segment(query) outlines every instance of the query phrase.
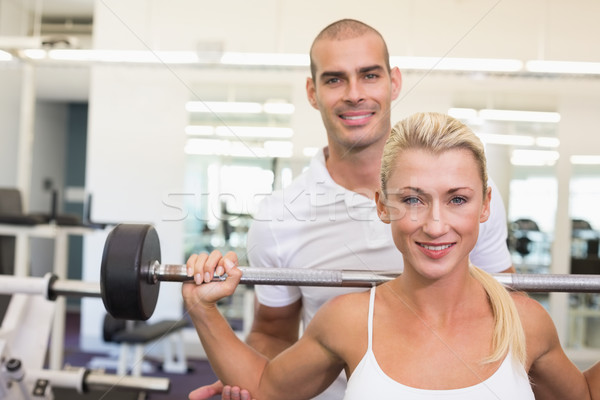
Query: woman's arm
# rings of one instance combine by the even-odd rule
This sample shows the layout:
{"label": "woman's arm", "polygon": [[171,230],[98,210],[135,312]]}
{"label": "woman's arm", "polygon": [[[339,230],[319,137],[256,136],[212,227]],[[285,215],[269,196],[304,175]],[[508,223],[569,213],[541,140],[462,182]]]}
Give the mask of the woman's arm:
{"label": "woman's arm", "polygon": [[[219,299],[231,295],[239,283],[242,272],[234,266],[238,259],[234,253],[228,253],[223,259],[218,251],[209,255],[204,254],[192,256],[188,262],[188,274],[196,276],[196,284],[184,283],[182,290],[185,304],[213,369],[224,384],[232,384],[248,390],[254,398],[266,399],[273,398],[300,399],[309,397],[325,389],[335,378],[344,366],[343,362],[321,343],[322,327],[318,325],[308,330],[300,341],[274,359],[270,361],[238,338],[217,308],[216,303]],[[214,272],[228,274],[224,282],[209,282]]]}
{"label": "woman's arm", "polygon": [[[228,253],[224,258],[219,251],[214,251],[210,255],[204,254],[192,255],[187,261],[188,275],[194,276],[194,282],[187,282],[182,285],[182,290],[185,306],[193,322],[212,367],[222,381],[234,383],[250,390],[255,389],[266,363],[266,359],[245,346],[237,337],[216,306],[216,302],[222,298],[229,296],[235,291],[241,277],[241,272],[234,267],[237,262],[237,256],[233,253]],[[227,272],[227,279],[222,282],[210,282],[215,272],[219,275]],[[245,380],[233,379],[242,374]],[[255,386],[248,386],[251,381]]]}
{"label": "woman's arm", "polygon": [[540,304],[531,299],[526,299],[520,303],[525,305],[525,314],[522,314],[522,321],[526,334],[528,358],[532,361],[529,373],[536,399],[553,400],[571,399],[576,400],[587,400],[591,398],[585,376],[571,361],[562,349],[556,329],[550,316]]}
{"label": "woman's arm", "polygon": [[585,376],[589,387],[592,400],[600,400],[600,362],[598,362],[590,368],[584,372],[584,376]]}

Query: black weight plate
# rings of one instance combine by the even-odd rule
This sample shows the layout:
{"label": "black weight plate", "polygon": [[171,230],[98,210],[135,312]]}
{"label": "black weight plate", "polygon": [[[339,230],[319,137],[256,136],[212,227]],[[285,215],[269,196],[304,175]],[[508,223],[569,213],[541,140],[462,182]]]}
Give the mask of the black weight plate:
{"label": "black weight plate", "polygon": [[115,319],[146,320],[153,314],[158,299],[159,289],[159,283],[149,283],[147,277],[149,265],[155,261],[161,262],[161,256],[159,238],[153,226],[144,224],[119,224],[108,235],[105,245],[102,258],[100,283],[103,302],[106,309]]}

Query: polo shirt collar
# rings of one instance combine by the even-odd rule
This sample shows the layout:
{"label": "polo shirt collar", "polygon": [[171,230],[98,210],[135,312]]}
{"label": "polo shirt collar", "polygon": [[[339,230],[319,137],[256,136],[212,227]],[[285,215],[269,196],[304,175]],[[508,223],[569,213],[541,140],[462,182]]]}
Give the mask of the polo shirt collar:
{"label": "polo shirt collar", "polygon": [[323,206],[332,205],[342,201],[348,206],[365,206],[371,204],[375,206],[374,200],[355,192],[349,190],[336,183],[332,178],[326,166],[325,153],[326,147],[319,151],[312,159],[308,171],[308,184],[309,196],[311,205],[316,206]]}

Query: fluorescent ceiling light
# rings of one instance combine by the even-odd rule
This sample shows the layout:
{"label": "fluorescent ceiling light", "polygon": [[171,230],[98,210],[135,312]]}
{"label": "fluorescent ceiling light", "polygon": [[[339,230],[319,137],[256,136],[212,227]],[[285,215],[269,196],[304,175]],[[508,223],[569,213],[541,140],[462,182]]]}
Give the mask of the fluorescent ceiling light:
{"label": "fluorescent ceiling light", "polygon": [[535,145],[539,147],[556,148],[560,145],[560,141],[558,138],[550,137],[537,137],[522,135],[499,134],[477,133],[477,134],[484,143],[489,144],[520,146],[531,146]]}
{"label": "fluorescent ceiling light", "polygon": [[[205,57],[200,57],[196,51],[166,51],[132,50],[70,49],[56,49],[48,51],[48,58],[53,60],[99,62],[132,63],[155,63],[178,64],[215,64],[215,57],[212,53]],[[217,62],[224,65],[283,66],[310,66],[310,59],[307,54],[264,53],[252,53],[228,52],[223,54]],[[23,53],[28,57],[30,53],[26,52]]]}
{"label": "fluorescent ceiling light", "polygon": [[582,62],[560,61],[533,60],[527,62],[525,67],[527,71],[541,73],[554,73],[577,74],[600,74],[600,63],[596,62]]}
{"label": "fluorescent ceiling light", "polygon": [[42,49],[25,49],[27,50],[23,50],[23,54],[27,57],[31,59],[38,60],[43,59],[47,57],[47,51]]}
{"label": "fluorescent ceiling light", "polygon": [[[310,59],[308,54],[291,53],[261,53],[227,52],[220,55],[214,52],[209,52],[205,54],[194,51],[166,51],[132,50],[52,49],[47,52],[48,58],[53,60],[95,62],[140,63],[193,64],[208,64],[289,67],[306,67],[310,65]],[[391,56],[390,63],[402,69],[415,70],[505,72],[518,72],[524,70],[531,72],[544,73],[600,74],[600,63],[594,62],[581,62],[530,60],[524,64],[521,60],[511,59],[461,58],[439,57],[406,57]],[[38,57],[31,54],[30,50],[39,49],[39,40],[31,42],[26,46],[22,43],[15,48],[13,41],[4,45],[0,37],[0,48],[12,48],[27,49],[22,53],[27,57]]]}
{"label": "fluorescent ceiling light", "polygon": [[478,112],[480,118],[488,120],[510,121],[531,122],[541,122],[556,123],[560,121],[560,114],[555,112],[540,112],[530,111],[508,110],[487,109],[483,109]]}
{"label": "fluorescent ceiling light", "polygon": [[293,131],[291,128],[279,127],[265,127],[253,126],[249,127],[239,126],[216,126],[216,135],[224,137],[243,137],[250,138],[248,137],[259,138],[289,138],[293,136]]}
{"label": "fluorescent ceiling light", "polygon": [[147,51],[141,50],[137,51],[129,50],[98,50],[64,49],[56,49],[48,51],[47,57],[52,60],[73,61],[106,62],[123,63],[155,63],[178,64],[189,64],[198,63],[198,57],[195,52],[185,51]]}
{"label": "fluorescent ceiling light", "polygon": [[[129,50],[53,49],[48,51],[48,58],[55,60],[100,62],[145,63],[189,64],[197,63],[231,65],[297,67],[306,67],[310,65],[310,58],[308,54],[288,53],[260,53],[226,52],[221,55],[220,59],[215,59],[215,53],[209,53],[206,57],[193,51],[165,51]],[[506,59],[456,58],[424,57],[390,57],[390,63],[404,69],[429,70],[464,71],[507,72],[516,72],[522,70],[523,64],[520,60]],[[24,54],[29,57],[26,51]]]}
{"label": "fluorescent ceiling light", "polygon": [[185,128],[185,134],[192,136],[213,136],[228,137],[261,138],[289,138],[293,136],[293,129],[284,127],[267,127],[253,126],[249,127],[241,126],[217,126],[215,127],[207,125],[190,125]]}
{"label": "fluorescent ceiling light", "polygon": [[474,119],[478,117],[478,113],[477,110],[470,108],[450,108],[448,111],[448,115],[452,116],[454,118],[458,119],[469,120]]}
{"label": "fluorescent ceiling light", "polygon": [[233,157],[266,158],[288,158],[292,156],[293,144],[290,142],[280,142],[276,143],[268,141],[264,143],[264,147],[246,145],[246,143],[226,140],[206,139],[188,139],[184,150],[186,154],[195,155],[212,155]]}
{"label": "fluorescent ceiling light", "polygon": [[517,149],[512,152],[511,160],[511,164],[515,165],[528,166],[551,166],[555,164],[559,157],[559,153],[557,151],[535,150],[527,150]]}
{"label": "fluorescent ceiling light", "polygon": [[517,135],[491,134],[481,133],[477,134],[484,143],[491,144],[507,145],[522,146],[531,146],[535,144],[535,139],[531,136]]}
{"label": "fluorescent ceiling light", "polygon": [[[161,63],[174,64],[215,63],[215,56],[212,52],[206,57],[199,56],[197,52],[191,51],[164,51],[130,50],[54,49],[47,52],[48,58],[53,60],[99,62],[134,63]],[[520,60],[506,59],[452,58],[426,57],[390,57],[390,62],[404,69],[432,70],[442,70],[504,72],[515,72],[522,69],[523,64]],[[310,66],[310,58],[308,54],[288,53],[259,53],[225,52],[217,63],[228,65],[303,67]],[[28,57],[33,57],[29,51],[23,53]]]}
{"label": "fluorescent ceiling light", "polygon": [[230,102],[208,101],[191,101],[186,103],[186,109],[188,112],[211,113],[228,113],[251,114],[255,114],[264,112],[268,114],[293,114],[295,107],[293,104],[281,102],[268,102],[264,104],[256,102]]}
{"label": "fluorescent ceiling light", "polygon": [[[47,51],[47,56],[50,60],[89,62],[142,63],[189,64],[209,64],[258,66],[305,67],[310,66],[310,59],[308,54],[289,53],[260,53],[226,52],[219,56],[218,52],[199,53],[195,51],[166,51],[132,50],[52,49]],[[402,69],[413,70],[504,72],[518,72],[524,70],[537,73],[596,74],[600,74],[600,62],[581,62],[559,61],[531,60],[524,64],[521,60],[509,59],[461,58],[439,57],[405,57],[391,56],[390,63]],[[38,39],[16,43],[10,38],[3,42],[0,37],[0,48],[14,48],[23,49],[23,56],[39,60],[39,54],[30,50],[39,50],[40,44]]]}
{"label": "fluorescent ceiling light", "polygon": [[188,112],[211,113],[230,113],[253,114],[261,113],[263,110],[262,104],[254,102],[217,102],[209,101],[205,102],[199,101],[191,101],[186,103],[186,109]]}
{"label": "fluorescent ceiling light", "polygon": [[429,57],[395,57],[390,57],[390,63],[402,69],[427,70],[462,71],[502,72],[516,72],[522,70],[523,66],[523,62],[515,59],[492,59],[470,58],[451,58]]}
{"label": "fluorescent ceiling light", "polygon": [[264,112],[270,114],[293,114],[295,110],[295,106],[293,104],[284,102],[266,102],[263,107]]}
{"label": "fluorescent ceiling light", "polygon": [[541,122],[556,123],[560,121],[560,114],[555,112],[545,112],[529,111],[511,110],[489,109],[476,110],[471,108],[450,108],[447,113],[454,118],[465,120],[475,120],[479,119],[484,120],[510,121],[527,122]]}
{"label": "fluorescent ceiling light", "polygon": [[0,61],[11,61],[13,58],[13,56],[9,53],[5,51],[1,50],[0,51]]}
{"label": "fluorescent ceiling light", "polygon": [[252,53],[230,52],[225,52],[221,58],[221,64],[231,65],[282,66],[310,66],[310,59],[308,54],[273,53]]}
{"label": "fluorescent ceiling light", "polygon": [[570,161],[572,164],[583,165],[600,165],[600,155],[573,155],[570,157]]}

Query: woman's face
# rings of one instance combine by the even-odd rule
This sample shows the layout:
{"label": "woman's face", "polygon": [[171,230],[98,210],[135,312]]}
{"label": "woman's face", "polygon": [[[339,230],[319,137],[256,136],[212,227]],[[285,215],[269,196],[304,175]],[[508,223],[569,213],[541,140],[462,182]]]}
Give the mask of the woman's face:
{"label": "woman's face", "polygon": [[378,194],[377,199],[379,213],[382,220],[391,224],[394,243],[404,256],[405,269],[412,268],[422,275],[432,279],[438,278],[453,270],[456,265],[468,265],[468,257],[477,240],[480,222],[486,221],[489,216],[491,192],[482,194],[483,185],[477,162],[471,152],[465,149],[455,149],[436,154],[424,150],[412,149],[399,154],[393,171],[389,177],[385,196]]}

